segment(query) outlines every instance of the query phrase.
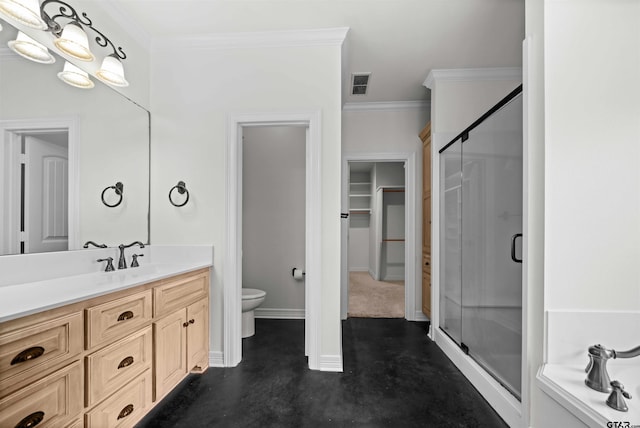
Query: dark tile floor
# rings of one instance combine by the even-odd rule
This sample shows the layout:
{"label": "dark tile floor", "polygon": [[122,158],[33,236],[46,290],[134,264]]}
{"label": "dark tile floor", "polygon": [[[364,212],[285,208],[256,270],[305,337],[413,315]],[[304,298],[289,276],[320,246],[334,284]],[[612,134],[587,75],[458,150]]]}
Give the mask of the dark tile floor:
{"label": "dark tile floor", "polygon": [[444,427],[507,427],[503,421],[435,344],[425,336],[426,323],[408,322],[402,319],[367,319],[351,318],[343,322],[343,341],[344,373],[309,371],[304,354],[304,321],[256,319],[256,336],[243,340],[243,361],[236,368],[211,368],[203,375],[191,375],[155,408],[138,426],[151,428],[176,427]]}

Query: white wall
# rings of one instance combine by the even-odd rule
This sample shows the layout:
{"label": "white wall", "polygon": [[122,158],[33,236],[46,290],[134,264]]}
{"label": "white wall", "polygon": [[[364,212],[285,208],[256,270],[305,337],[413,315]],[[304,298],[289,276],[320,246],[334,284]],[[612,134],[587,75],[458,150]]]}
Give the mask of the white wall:
{"label": "white wall", "polygon": [[[322,299],[320,355],[341,355],[340,296],[340,178],[341,117],[340,112],[341,48],[335,44],[290,47],[283,43],[259,47],[248,44],[234,48],[203,39],[195,41],[163,41],[153,53],[151,84],[153,117],[152,126],[152,234],[154,244],[211,243],[215,248],[211,300],[211,351],[222,352],[223,315],[223,266],[227,222],[225,200],[225,150],[227,118],[230,114],[261,112],[279,112],[320,110],[322,117],[321,172],[322,184],[321,237],[321,291]],[[165,193],[179,180],[185,180],[193,197],[187,206],[180,209],[169,206]]]}
{"label": "white wall", "polygon": [[244,127],[243,132],[243,247],[243,287],[261,289],[267,293],[265,300],[255,314],[273,318],[304,315],[305,304],[304,281],[295,281],[290,273],[293,267],[305,269],[305,127]]}
{"label": "white wall", "polygon": [[[640,257],[640,96],[640,1],[546,1],[545,6],[545,50],[546,148],[545,177],[546,184],[545,207],[545,309],[616,310],[640,310],[640,273],[637,266]],[[598,24],[598,31],[593,31],[593,23]]]}

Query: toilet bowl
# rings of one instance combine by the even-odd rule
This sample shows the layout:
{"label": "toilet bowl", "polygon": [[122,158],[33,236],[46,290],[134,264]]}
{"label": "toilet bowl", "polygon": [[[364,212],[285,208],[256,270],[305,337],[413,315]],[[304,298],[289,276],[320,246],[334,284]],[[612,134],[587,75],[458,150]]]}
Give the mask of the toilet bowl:
{"label": "toilet bowl", "polygon": [[266,292],[262,290],[247,288],[242,288],[242,338],[252,337],[255,333],[255,321],[254,310],[266,299]]}

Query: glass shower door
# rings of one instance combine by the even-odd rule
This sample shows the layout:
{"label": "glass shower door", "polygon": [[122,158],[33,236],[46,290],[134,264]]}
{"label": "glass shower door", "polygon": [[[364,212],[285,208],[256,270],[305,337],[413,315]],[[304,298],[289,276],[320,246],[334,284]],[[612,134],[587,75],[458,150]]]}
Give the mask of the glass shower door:
{"label": "glass shower door", "polygon": [[441,153],[440,160],[441,217],[440,244],[440,273],[441,277],[440,300],[440,313],[439,318],[440,328],[459,344],[462,338],[462,315],[461,252],[461,203],[462,193],[461,184],[462,174],[461,155],[462,143],[458,141]]}
{"label": "glass shower door", "polygon": [[523,163],[522,158],[522,98],[520,94],[471,131],[467,140],[462,144],[461,259],[462,344],[466,346],[470,355],[519,399],[521,388],[522,296],[522,265],[519,261],[521,256]]}

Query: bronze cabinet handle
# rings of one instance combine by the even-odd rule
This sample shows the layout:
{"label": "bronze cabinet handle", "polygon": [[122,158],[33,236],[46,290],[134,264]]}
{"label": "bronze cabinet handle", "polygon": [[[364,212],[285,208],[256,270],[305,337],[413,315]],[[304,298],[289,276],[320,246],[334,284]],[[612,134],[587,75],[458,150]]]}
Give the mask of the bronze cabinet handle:
{"label": "bronze cabinet handle", "polygon": [[121,313],[118,318],[117,321],[124,321],[133,318],[134,315],[132,311],[126,311],[122,313]]}
{"label": "bronze cabinet handle", "polygon": [[41,411],[37,411],[27,416],[20,421],[14,428],[32,428],[34,427],[44,420],[45,413]]}
{"label": "bronze cabinet handle", "polygon": [[188,327],[189,323],[188,322],[184,322],[182,325],[184,326],[182,327],[186,327],[184,328]]}
{"label": "bronze cabinet handle", "polygon": [[117,419],[119,420],[128,416],[134,411],[134,407],[133,404],[129,404],[123,408],[120,412]]}
{"label": "bronze cabinet handle", "polygon": [[119,369],[127,367],[134,363],[134,358],[131,356],[129,356],[125,358],[119,363],[118,368]]}
{"label": "bronze cabinet handle", "polygon": [[22,351],[13,358],[10,365],[13,365],[29,361],[37,358],[43,355],[45,351],[44,347],[39,346],[35,346]]}
{"label": "bronze cabinet handle", "polygon": [[189,322],[190,324],[194,324],[195,322],[195,320],[194,319],[190,319]]}

